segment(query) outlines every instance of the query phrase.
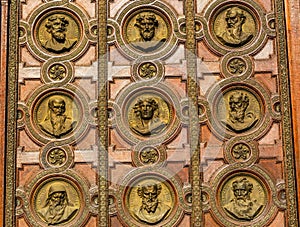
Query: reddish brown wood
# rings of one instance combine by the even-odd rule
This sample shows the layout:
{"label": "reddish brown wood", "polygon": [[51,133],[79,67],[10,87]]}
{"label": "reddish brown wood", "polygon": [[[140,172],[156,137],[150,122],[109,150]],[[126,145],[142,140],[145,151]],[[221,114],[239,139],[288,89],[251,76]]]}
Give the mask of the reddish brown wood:
{"label": "reddish brown wood", "polygon": [[[293,131],[295,155],[296,173],[297,184],[298,194],[298,198],[300,198],[300,140],[299,142],[300,134],[300,129],[299,131],[300,123],[300,78],[299,74],[300,70],[300,41],[299,37],[300,23],[299,17],[300,9],[300,0],[285,0],[286,4],[287,32],[288,49],[289,59],[290,75],[291,89],[292,107]],[[298,216],[300,216],[300,212],[298,208]],[[298,206],[299,208],[299,199],[298,201]]]}

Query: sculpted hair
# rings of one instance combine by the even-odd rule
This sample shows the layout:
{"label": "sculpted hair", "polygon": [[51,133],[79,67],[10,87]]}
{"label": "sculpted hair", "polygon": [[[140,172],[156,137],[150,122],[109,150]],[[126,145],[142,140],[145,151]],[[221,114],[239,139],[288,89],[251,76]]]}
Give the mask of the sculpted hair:
{"label": "sculpted hair", "polygon": [[50,32],[52,28],[53,24],[54,21],[58,19],[62,22],[62,26],[64,30],[69,24],[69,21],[63,16],[54,15],[50,16],[47,20],[47,24],[46,22],[45,26],[47,28],[47,32]]}
{"label": "sculpted hair", "polygon": [[155,27],[158,27],[158,20],[157,20],[155,15],[152,13],[148,13],[142,14],[142,13],[137,16],[135,26],[140,27],[141,22],[146,19],[151,21],[153,22]]}

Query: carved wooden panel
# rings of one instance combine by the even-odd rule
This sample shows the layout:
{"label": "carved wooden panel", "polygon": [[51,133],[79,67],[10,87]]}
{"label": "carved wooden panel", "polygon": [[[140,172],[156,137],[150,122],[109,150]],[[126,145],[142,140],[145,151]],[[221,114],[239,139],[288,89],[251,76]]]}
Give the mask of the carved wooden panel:
{"label": "carved wooden panel", "polygon": [[228,0],[199,1],[187,0],[143,0],[135,1],[111,0],[41,1],[28,0],[12,3],[11,14],[9,81],[7,156],[6,219],[7,226],[215,226],[297,226],[295,188],[294,184],[293,149],[290,120],[288,78],[285,45],[283,2],[276,0]]}

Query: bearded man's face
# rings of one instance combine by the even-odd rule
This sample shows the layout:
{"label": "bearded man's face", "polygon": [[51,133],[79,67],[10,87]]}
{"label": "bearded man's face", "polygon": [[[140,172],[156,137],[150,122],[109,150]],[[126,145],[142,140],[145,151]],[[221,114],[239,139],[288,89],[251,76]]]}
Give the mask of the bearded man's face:
{"label": "bearded man's face", "polygon": [[145,41],[149,41],[154,37],[155,31],[155,25],[153,20],[146,18],[142,20],[139,25],[140,30],[140,34]]}
{"label": "bearded man's face", "polygon": [[149,185],[151,186],[145,186],[147,187],[143,188],[143,196],[142,201],[144,209],[149,213],[151,212],[154,213],[158,205],[158,201],[157,197],[158,195],[156,187],[153,185]]}
{"label": "bearded man's face", "polygon": [[58,41],[59,42],[64,42],[66,37],[66,27],[64,23],[61,19],[57,18],[59,19],[54,20],[52,23],[51,33],[54,39]]}

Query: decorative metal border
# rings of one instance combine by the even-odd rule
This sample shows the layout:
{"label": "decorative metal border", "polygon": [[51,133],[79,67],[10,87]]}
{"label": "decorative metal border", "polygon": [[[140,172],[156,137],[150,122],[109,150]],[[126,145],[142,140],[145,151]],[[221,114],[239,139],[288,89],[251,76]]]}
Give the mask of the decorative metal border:
{"label": "decorative metal border", "polygon": [[5,199],[4,226],[15,226],[16,221],[15,218],[15,209],[16,167],[16,155],[17,147],[16,140],[17,136],[16,132],[17,122],[16,123],[17,115],[18,87],[18,60],[19,56],[18,39],[18,24],[19,6],[18,8],[19,1],[15,0],[11,0],[10,5],[8,37],[9,35],[8,44],[7,56],[9,56],[8,66],[7,93],[7,105],[6,128],[6,145],[5,168]]}
{"label": "decorative metal border", "polygon": [[276,29],[278,36],[277,40],[278,54],[278,69],[279,75],[278,75],[281,94],[282,129],[282,139],[283,143],[282,146],[284,154],[284,166],[285,172],[284,176],[286,181],[287,207],[287,218],[289,227],[294,227],[298,226],[297,207],[297,197],[295,177],[294,148],[291,116],[292,116],[291,108],[290,87],[289,75],[288,66],[288,57],[286,36],[285,15],[284,1],[276,0],[275,3]]}
{"label": "decorative metal border", "polygon": [[109,226],[109,216],[108,195],[108,128],[108,105],[107,96],[108,98],[107,89],[107,64],[108,60],[107,51],[107,16],[108,4],[106,0],[98,0],[96,15],[98,15],[97,21],[98,27],[98,94],[98,134],[99,138],[98,145],[98,159],[97,163],[98,183],[98,214],[97,225],[104,227]]}
{"label": "decorative metal border", "polygon": [[190,142],[191,169],[190,174],[192,193],[192,213],[190,221],[190,225],[195,227],[202,226],[203,222],[202,218],[203,214],[202,209],[201,194],[202,188],[201,190],[202,177],[200,176],[201,172],[200,161],[200,144],[199,140],[200,136],[200,132],[198,112],[198,100],[197,71],[196,46],[195,21],[194,22],[195,12],[195,8],[196,8],[194,0],[186,0],[185,3],[186,27],[186,42],[185,46],[186,50],[187,70],[187,78],[188,94],[189,102],[188,106],[189,114],[189,124],[188,128],[190,137],[189,144]]}

